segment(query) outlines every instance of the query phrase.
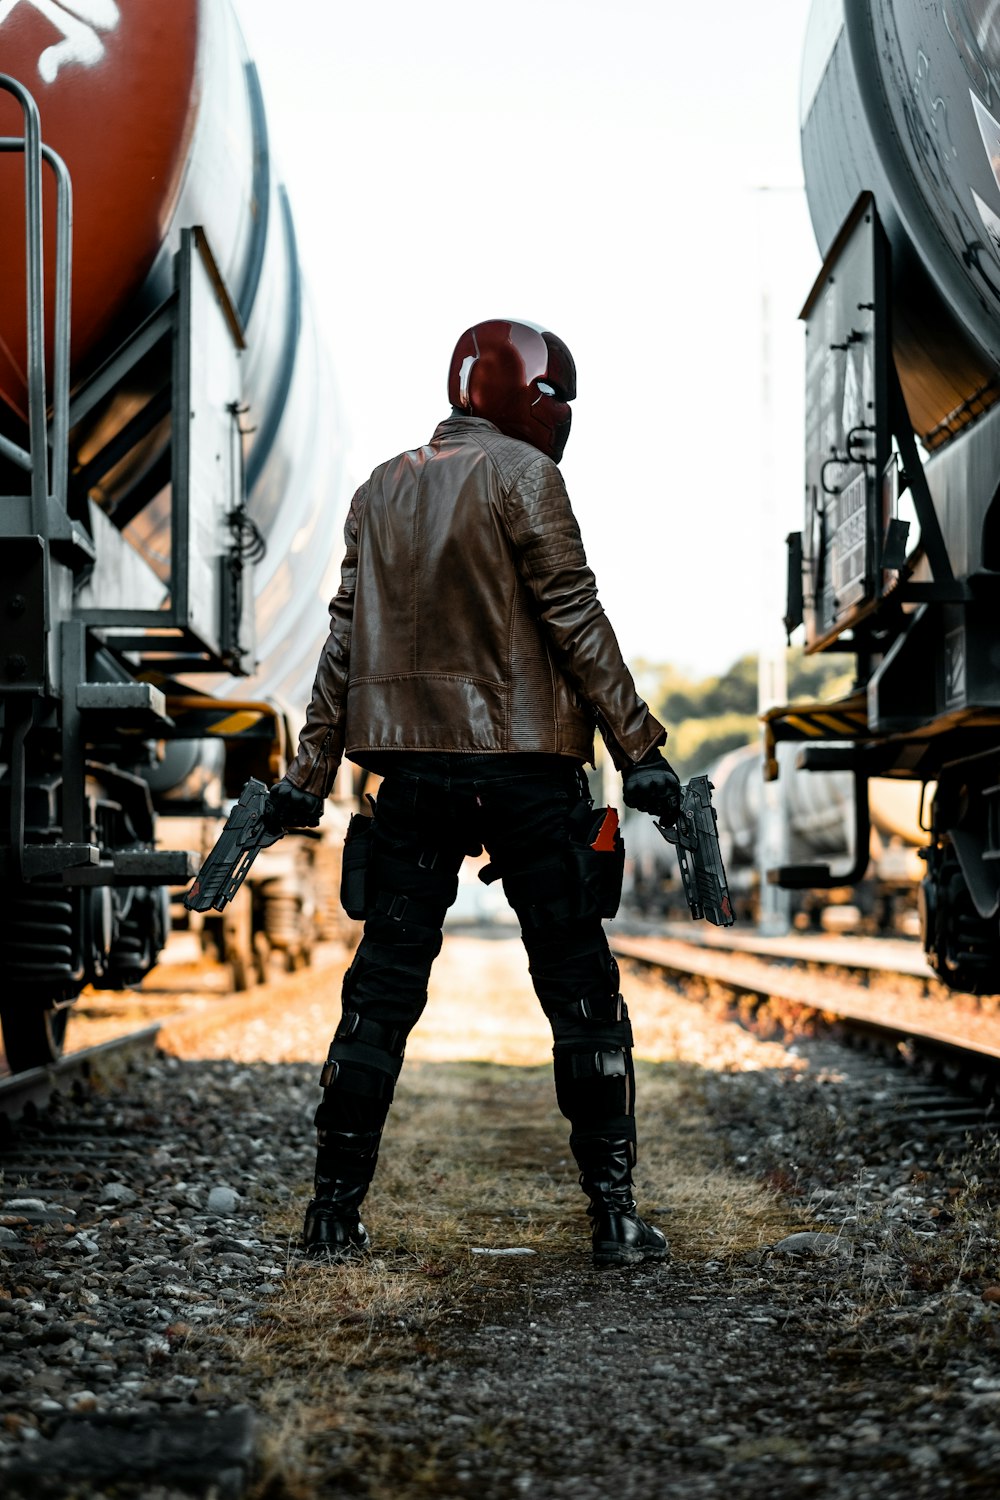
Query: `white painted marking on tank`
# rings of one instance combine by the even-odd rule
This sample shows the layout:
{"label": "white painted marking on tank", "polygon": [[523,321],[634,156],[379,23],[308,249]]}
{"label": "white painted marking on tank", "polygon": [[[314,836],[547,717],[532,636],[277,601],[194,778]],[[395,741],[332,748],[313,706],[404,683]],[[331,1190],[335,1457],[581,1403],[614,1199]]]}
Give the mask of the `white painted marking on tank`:
{"label": "white painted marking on tank", "polygon": [[975,190],[970,188],[973,199],[994,252],[1000,257],[1000,216],[977,194]]}
{"label": "white painted marking on tank", "polygon": [[50,22],[53,27],[62,33],[63,40],[42,50],[38,62],[39,74],[46,83],[53,83],[63,65],[75,64],[94,66],[104,58],[106,47],[97,30],[110,31],[116,29],[121,18],[117,0],[0,0],[0,27],[19,4],[30,4]]}

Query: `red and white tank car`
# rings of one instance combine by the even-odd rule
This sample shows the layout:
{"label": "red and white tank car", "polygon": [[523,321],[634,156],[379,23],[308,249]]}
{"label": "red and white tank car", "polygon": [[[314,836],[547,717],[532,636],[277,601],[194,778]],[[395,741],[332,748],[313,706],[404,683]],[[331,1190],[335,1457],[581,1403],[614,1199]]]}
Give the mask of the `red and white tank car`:
{"label": "red and white tank car", "polygon": [[335,395],[302,280],[289,203],[272,164],[260,87],[228,0],[15,0],[0,7],[0,506],[0,613],[6,626],[0,657],[0,958],[5,978],[0,1007],[8,1058],[17,1067],[44,1060],[59,1048],[66,1006],[86,983],[132,984],[153,965],[166,935],[166,887],[186,880],[189,862],[164,843],[162,813],[204,814],[214,791],[233,796],[248,774],[279,774],[289,728],[277,703],[306,701],[338,564],[343,454]]}

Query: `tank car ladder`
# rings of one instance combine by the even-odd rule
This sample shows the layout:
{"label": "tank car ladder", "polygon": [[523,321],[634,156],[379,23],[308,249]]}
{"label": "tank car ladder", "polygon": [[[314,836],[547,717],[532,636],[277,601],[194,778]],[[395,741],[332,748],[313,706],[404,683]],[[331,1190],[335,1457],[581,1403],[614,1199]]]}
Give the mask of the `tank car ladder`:
{"label": "tank car ladder", "polygon": [[[8,761],[9,819],[7,849],[0,850],[1,874],[16,883],[41,879],[65,884],[67,871],[92,884],[101,852],[87,837],[84,714],[92,707],[144,714],[167,725],[163,693],[148,683],[91,684],[86,681],[86,625],[56,603],[55,568],[75,576],[95,561],[96,549],[85,527],[70,516],[68,501],[72,247],[72,188],[66,164],[41,138],[39,111],[32,95],[18,80],[0,73],[0,91],[13,96],[22,111],[24,135],[0,137],[0,152],[21,154],[24,160],[26,344],[28,407],[28,447],[0,433],[0,456],[31,477],[28,495],[4,496],[0,516],[3,556],[0,565],[0,592],[5,598],[5,652],[0,659],[0,699],[4,708],[3,740]],[[27,776],[26,742],[46,704],[58,699],[62,751],[62,841],[26,844],[25,812]],[[53,172],[56,188],[55,282],[51,422],[47,417],[42,163]],[[186,880],[190,864],[187,854],[149,852],[130,860],[134,879]]]}
{"label": "tank car ladder", "polygon": [[[0,454],[30,476],[30,496],[5,498],[3,584],[11,589],[7,603],[9,650],[3,663],[4,733],[9,752],[10,824],[7,874],[16,880],[94,861],[97,851],[88,844],[66,847],[54,865],[52,852],[25,848],[25,744],[44,685],[48,591],[48,556],[54,547],[71,563],[93,561],[95,551],[86,532],[69,519],[67,508],[71,270],[72,192],[68,171],[62,159],[42,141],[38,108],[30,92],[14,78],[0,74],[0,88],[21,106],[24,136],[0,137],[0,152],[23,154],[25,212],[28,445],[26,449],[0,433]],[[56,185],[56,228],[53,390],[51,432],[47,421],[42,181],[42,161],[53,171]]]}

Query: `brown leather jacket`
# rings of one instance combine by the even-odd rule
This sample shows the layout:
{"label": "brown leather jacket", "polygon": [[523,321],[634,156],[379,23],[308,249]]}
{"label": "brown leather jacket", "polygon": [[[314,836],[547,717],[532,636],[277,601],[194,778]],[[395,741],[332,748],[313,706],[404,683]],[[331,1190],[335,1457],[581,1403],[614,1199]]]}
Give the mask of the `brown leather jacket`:
{"label": "brown leather jacket", "polygon": [[637,761],[667,736],[638,695],[600,601],[560,471],[551,460],[526,443],[507,437],[486,419],[462,415],[441,422],[427,446],[402,454],[376,469],[354,496],[346,524],[341,586],[330,607],[331,631],[321,654],[306,722],[287,778],[304,790],[327,796],[342,756],[364,759],[366,753],[393,751],[545,753],[592,761],[594,725],[599,727],[619,769]]}

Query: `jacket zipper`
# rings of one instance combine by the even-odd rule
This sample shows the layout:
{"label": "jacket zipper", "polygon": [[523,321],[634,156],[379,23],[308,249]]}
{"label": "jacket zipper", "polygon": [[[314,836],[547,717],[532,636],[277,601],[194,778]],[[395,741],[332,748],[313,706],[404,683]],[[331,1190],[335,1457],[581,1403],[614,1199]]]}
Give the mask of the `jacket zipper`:
{"label": "jacket zipper", "polygon": [[313,757],[310,767],[308,780],[311,784],[318,763],[321,756],[325,760],[334,731],[332,727],[327,730],[323,740]]}

